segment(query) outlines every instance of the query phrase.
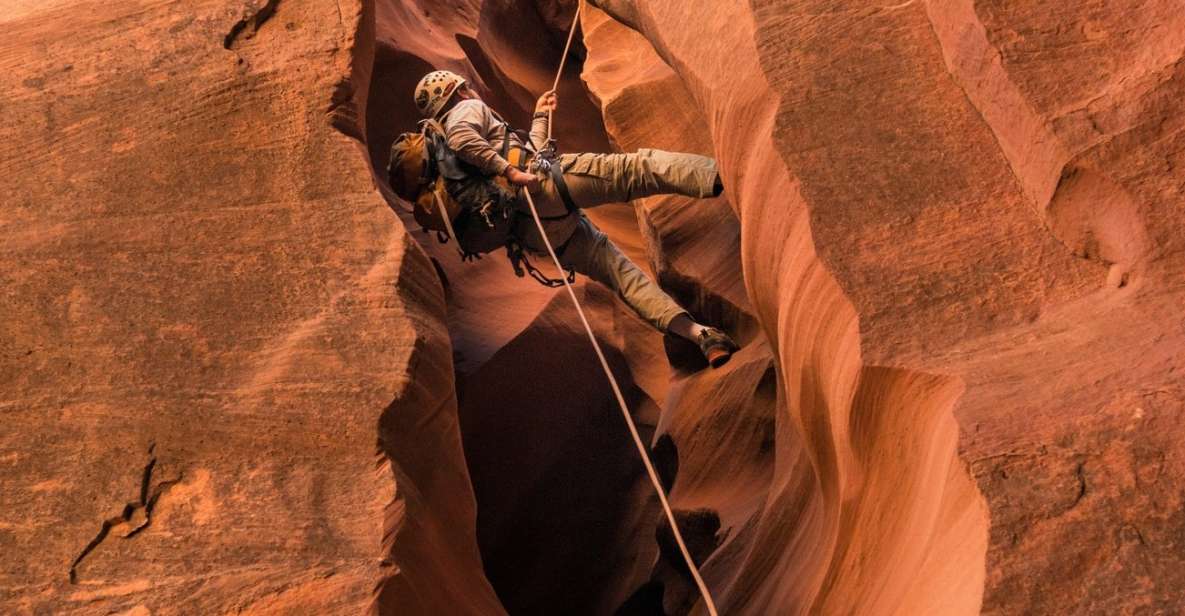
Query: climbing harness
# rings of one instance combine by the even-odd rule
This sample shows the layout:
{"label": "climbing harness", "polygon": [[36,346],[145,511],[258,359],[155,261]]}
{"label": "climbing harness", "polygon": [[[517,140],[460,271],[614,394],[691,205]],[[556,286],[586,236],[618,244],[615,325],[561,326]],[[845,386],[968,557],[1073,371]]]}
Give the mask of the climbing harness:
{"label": "climbing harness", "polygon": [[[584,326],[594,350],[608,379],[630,433],[653,485],[682,555],[696,583],[710,616],[717,616],[715,603],[687,548],[660,480],[634,422],[616,379],[613,374],[569,279],[565,277],[562,281]],[[557,268],[563,270],[558,256],[549,239],[540,216],[529,191],[525,189],[521,191],[525,196],[530,211],[547,251]],[[578,2],[576,11],[553,86],[553,91],[557,88],[580,15],[582,2]],[[550,145],[552,113],[549,109],[548,141]]]}
{"label": "climbing harness", "polygon": [[[541,170],[549,175],[567,211],[573,213],[578,211],[578,207],[571,196],[568,186],[563,176],[563,172],[556,156],[554,146],[549,143],[549,150],[537,156],[533,161],[533,169]],[[565,218],[565,215],[552,218]],[[549,138],[549,142],[554,141]]]}

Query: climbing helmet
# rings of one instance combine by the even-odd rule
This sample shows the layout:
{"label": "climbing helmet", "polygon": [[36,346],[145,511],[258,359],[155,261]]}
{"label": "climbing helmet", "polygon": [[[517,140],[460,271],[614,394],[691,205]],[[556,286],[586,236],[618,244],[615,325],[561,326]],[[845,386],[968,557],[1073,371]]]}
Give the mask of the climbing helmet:
{"label": "climbing helmet", "polygon": [[462,86],[466,84],[466,80],[460,76],[452,72],[444,70],[438,70],[427,74],[419,82],[415,91],[415,100],[416,106],[421,115],[426,118],[435,118],[446,104],[451,96]]}

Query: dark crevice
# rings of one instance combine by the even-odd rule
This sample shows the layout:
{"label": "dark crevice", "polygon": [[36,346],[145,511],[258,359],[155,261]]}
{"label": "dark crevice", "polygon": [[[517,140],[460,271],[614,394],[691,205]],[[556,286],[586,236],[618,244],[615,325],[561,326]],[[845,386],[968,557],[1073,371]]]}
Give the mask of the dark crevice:
{"label": "dark crevice", "polygon": [[69,570],[69,579],[72,584],[77,584],[77,569],[81,562],[103,542],[114,528],[125,524],[129,527],[121,536],[126,539],[132,538],[150,525],[153,511],[162,494],[181,480],[181,476],[160,482],[153,488],[152,479],[158,460],[155,454],[155,444],[151,444],[148,449],[149,459],[142,470],[138,501],[125,503],[119,515],[104,520],[99,531],[73,561]]}
{"label": "dark crevice", "polygon": [[149,448],[148,453],[150,457],[144,468],[142,473],[139,502],[146,503],[148,499],[148,491],[150,487],[152,472],[158,460],[154,455],[155,444],[151,444]]}
{"label": "dark crevice", "polygon": [[615,616],[666,616],[663,607],[664,585],[660,582],[652,580],[644,584],[637,590],[614,612]]}
{"label": "dark crevice", "polygon": [[658,439],[651,451],[651,459],[664,490],[669,493],[673,487],[679,466],[678,451],[673,439],[669,434],[663,434]]}
{"label": "dark crevice", "polygon": [[669,364],[676,374],[684,376],[700,372],[708,368],[708,363],[704,355],[696,344],[679,336],[667,333],[663,340],[664,350]]}
{"label": "dark crevice", "polygon": [[92,539],[72,563],[69,572],[70,584],[77,584],[77,568],[81,561],[95,549],[99,544],[103,542],[114,524],[123,522],[129,514],[129,510],[125,507],[123,515],[103,521],[100,529],[96,536]]}
{"label": "dark crevice", "polygon": [[[689,553],[698,568],[724,539],[718,536],[722,523],[717,512],[710,509],[697,509],[692,511],[675,510],[674,514]],[[656,530],[656,538],[660,551],[660,560],[665,560],[689,583],[695,582],[682,554],[669,523],[664,517]]]}
{"label": "dark crevice", "polygon": [[[754,400],[765,401],[771,406],[776,405],[779,388],[777,369],[772,363],[763,374],[754,391]],[[766,417],[765,422],[768,426],[762,431],[763,437],[759,449],[762,454],[773,454],[776,446],[776,431],[774,417]]]}
{"label": "dark crevice", "polygon": [[[663,515],[655,531],[655,537],[659,550],[659,558],[652,571],[650,579],[636,590],[614,613],[618,616],[665,616],[669,614],[688,614],[700,598],[699,592],[667,519]],[[688,551],[696,567],[700,567],[727,538],[727,533],[720,533],[721,522],[717,511],[705,508],[693,510],[675,510],[674,515]]]}
{"label": "dark crevice", "polygon": [[[655,540],[659,549],[659,558],[653,569],[649,580],[641,586],[614,612],[616,616],[665,616],[667,612],[663,604],[676,604],[680,606],[675,613],[685,613],[698,597],[698,590],[666,517],[662,515],[658,519],[655,531]],[[724,537],[719,536],[721,522],[718,513],[710,509],[675,510],[674,515],[685,543],[694,563],[699,567],[723,542]],[[679,466],[678,447],[670,434],[662,434],[651,449],[650,455],[664,491],[669,494],[674,486]]]}
{"label": "dark crevice", "polygon": [[253,11],[249,7],[244,13],[243,17],[233,25],[224,38],[224,48],[230,51],[244,31],[248,31],[243,39],[249,39],[255,36],[263,25],[273,16],[281,0],[267,0],[263,7]]}

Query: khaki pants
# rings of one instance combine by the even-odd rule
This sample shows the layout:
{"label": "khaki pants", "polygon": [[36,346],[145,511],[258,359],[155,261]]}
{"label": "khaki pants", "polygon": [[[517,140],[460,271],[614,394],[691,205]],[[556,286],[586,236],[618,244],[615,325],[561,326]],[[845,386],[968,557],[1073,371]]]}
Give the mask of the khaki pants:
{"label": "khaki pants", "polygon": [[[629,154],[563,154],[558,161],[571,196],[577,207],[587,208],[610,203],[622,203],[643,197],[660,194],[678,194],[700,198],[711,197],[717,176],[716,164],[713,159],[699,155],[645,149]],[[559,251],[561,263],[615,291],[633,310],[659,330],[665,332],[673,319],[685,311],[615,246],[594,224],[581,214],[568,212],[550,176],[541,175],[541,187],[531,193],[553,246]],[[526,219],[516,231],[526,247],[539,254],[546,251],[532,220]]]}

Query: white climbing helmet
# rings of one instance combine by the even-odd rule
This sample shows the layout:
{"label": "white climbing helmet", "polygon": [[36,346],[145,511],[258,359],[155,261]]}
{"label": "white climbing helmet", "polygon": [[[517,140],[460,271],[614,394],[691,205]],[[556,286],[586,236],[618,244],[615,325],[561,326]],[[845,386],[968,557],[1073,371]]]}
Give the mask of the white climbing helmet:
{"label": "white climbing helmet", "polygon": [[418,83],[415,93],[415,104],[421,115],[426,118],[435,118],[456,90],[466,84],[466,80],[460,76],[452,72],[444,70],[438,70],[427,74]]}

